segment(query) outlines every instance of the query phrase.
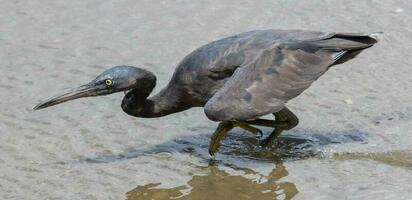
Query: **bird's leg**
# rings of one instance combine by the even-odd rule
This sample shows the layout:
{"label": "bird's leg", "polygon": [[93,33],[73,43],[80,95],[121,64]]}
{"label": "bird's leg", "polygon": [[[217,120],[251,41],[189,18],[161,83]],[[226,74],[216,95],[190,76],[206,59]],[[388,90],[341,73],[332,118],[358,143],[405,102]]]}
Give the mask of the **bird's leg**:
{"label": "bird's leg", "polygon": [[238,127],[243,129],[256,135],[259,134],[261,136],[263,136],[263,132],[260,129],[250,126],[250,124],[246,122],[234,121],[232,122],[234,127]]}
{"label": "bird's leg", "polygon": [[231,121],[223,121],[221,122],[220,122],[216,130],[213,134],[209,145],[209,154],[213,156],[214,154],[217,150],[223,137],[233,128],[233,125]]}
{"label": "bird's leg", "polygon": [[257,119],[253,120],[244,122],[251,125],[263,126],[265,127],[280,128],[278,127],[282,128],[286,127],[290,124],[288,122],[284,121],[279,121],[264,119]]}
{"label": "bird's leg", "polygon": [[[262,141],[261,145],[264,146],[268,146],[272,145],[273,141],[285,130],[289,130],[297,126],[299,122],[299,121],[296,115],[291,112],[287,107],[284,107],[281,111],[274,113],[275,119],[276,124],[280,124],[283,126],[277,126],[273,131],[266,139]],[[287,123],[285,124],[282,123]]]}
{"label": "bird's leg", "polygon": [[264,147],[271,146],[273,143],[274,139],[275,139],[282,133],[284,129],[279,128],[275,128],[269,136],[261,142],[260,141],[260,145]]}
{"label": "bird's leg", "polygon": [[262,131],[249,125],[255,125],[262,126],[271,127],[275,128],[271,134],[266,139],[262,141],[261,146],[268,146],[272,144],[273,140],[279,136],[284,130],[289,130],[296,126],[299,121],[296,115],[294,115],[286,106],[282,110],[272,114],[275,116],[275,120],[258,119],[249,121],[224,121],[220,122],[216,130],[212,136],[209,146],[209,154],[212,155],[216,152],[220,144],[220,142],[223,138],[229,131],[235,127],[239,127],[252,133],[262,135]]}
{"label": "bird's leg", "polygon": [[262,131],[256,128],[249,125],[248,123],[236,121],[224,121],[220,122],[216,130],[213,134],[209,145],[209,154],[213,156],[214,154],[217,150],[220,144],[220,142],[223,138],[229,131],[235,127],[238,127],[248,131],[254,134],[260,134],[262,137]]}

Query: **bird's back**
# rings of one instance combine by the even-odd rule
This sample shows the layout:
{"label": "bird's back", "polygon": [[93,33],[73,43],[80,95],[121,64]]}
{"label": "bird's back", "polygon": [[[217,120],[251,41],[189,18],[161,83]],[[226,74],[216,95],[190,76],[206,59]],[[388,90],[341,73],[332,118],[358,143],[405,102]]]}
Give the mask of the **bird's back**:
{"label": "bird's back", "polygon": [[[219,61],[223,61],[228,58],[232,59],[237,58],[242,60],[248,59],[246,58],[242,59],[244,55],[252,58],[261,51],[270,47],[277,43],[295,42],[318,38],[318,37],[326,34],[322,32],[295,30],[256,30],[238,34],[211,42],[198,48],[183,58],[176,69],[176,72],[183,73],[181,72],[209,69],[220,64]],[[231,62],[226,64],[232,64]]]}
{"label": "bird's back", "polygon": [[[205,45],[197,49],[188,55],[179,63],[169,84],[163,91],[171,91],[180,98],[176,100],[194,106],[202,106],[226,85],[229,80],[234,78],[233,75],[238,68],[254,68],[254,70],[243,70],[246,74],[241,75],[242,79],[243,85],[248,85],[259,82],[259,80],[251,80],[244,77],[248,76],[260,79],[265,76],[270,76],[270,73],[254,76],[250,73],[260,73],[256,68],[264,68],[273,65],[271,69],[266,69],[274,71],[273,75],[279,74],[278,70],[282,62],[295,62],[296,58],[289,58],[293,53],[302,52],[306,54],[316,56],[310,59],[320,58],[322,62],[317,66],[311,66],[312,59],[302,61],[308,63],[306,70],[309,74],[312,69],[316,77],[308,77],[312,81],[306,86],[302,87],[302,91],[294,91],[293,95],[289,95],[288,99],[283,99],[286,101],[301,93],[305,89],[331,66],[337,64],[343,63],[357,55],[360,51],[373,45],[377,41],[366,34],[350,34],[328,33],[313,31],[289,30],[261,30],[247,32],[221,39]],[[268,82],[260,84],[271,84],[276,88],[276,82]],[[283,49],[280,51],[273,49]]]}

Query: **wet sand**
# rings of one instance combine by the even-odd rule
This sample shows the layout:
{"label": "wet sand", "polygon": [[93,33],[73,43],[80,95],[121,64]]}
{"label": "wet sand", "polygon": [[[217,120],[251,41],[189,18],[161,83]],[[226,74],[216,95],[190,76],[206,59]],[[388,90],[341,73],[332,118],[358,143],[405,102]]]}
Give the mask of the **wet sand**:
{"label": "wet sand", "polygon": [[[412,38],[412,4],[407,1],[394,0],[302,1],[138,1],[126,0],[111,2],[93,0],[81,1],[1,1],[0,8],[0,90],[2,99],[0,105],[0,199],[144,199],[226,199],[409,199],[412,195],[412,70],[411,66]],[[78,100],[34,113],[32,107],[45,98],[58,94],[66,89],[86,83],[105,69],[120,64],[139,66],[156,73],[158,81],[155,93],[165,86],[179,60],[196,48],[215,39],[249,30],[270,29],[304,29],[343,32],[368,32],[383,31],[384,35],[379,44],[359,55],[357,59],[331,69],[300,96],[289,102],[289,106],[300,118],[300,126],[283,134],[275,147],[264,149],[257,145],[259,139],[238,129],[226,138],[220,151],[213,162],[207,152],[209,139],[217,124],[208,120],[200,108],[156,119],[141,119],[128,116],[121,111],[120,104],[123,94]],[[264,129],[265,134],[269,134],[271,129]]]}

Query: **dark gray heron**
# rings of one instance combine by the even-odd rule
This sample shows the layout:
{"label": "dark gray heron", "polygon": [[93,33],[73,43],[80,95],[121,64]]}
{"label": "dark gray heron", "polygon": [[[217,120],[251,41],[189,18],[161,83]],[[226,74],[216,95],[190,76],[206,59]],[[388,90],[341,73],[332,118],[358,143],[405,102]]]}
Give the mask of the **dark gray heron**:
{"label": "dark gray heron", "polygon": [[[218,148],[221,140],[233,127],[239,127],[254,134],[263,133],[256,126],[274,127],[273,132],[262,142],[264,146],[268,145],[285,130],[288,130],[298,125],[298,118],[284,105],[290,100],[299,95],[332,66],[343,63],[353,58],[363,50],[372,46],[377,42],[375,33],[370,34],[356,33],[326,33],[314,31],[290,30],[257,30],[243,33],[218,40],[202,46],[185,57],[178,65],[168,85],[157,94],[149,97],[156,84],[156,76],[147,70],[130,66],[116,66],[105,71],[89,83],[66,93],[41,103],[33,108],[37,110],[78,98],[105,95],[123,91],[127,92],[121,104],[122,109],[131,116],[147,118],[159,117],[186,110],[192,107],[204,107],[205,114],[211,120],[220,122],[211,139],[209,147],[209,154],[214,155]],[[273,113],[275,120],[259,119],[259,117]]]}

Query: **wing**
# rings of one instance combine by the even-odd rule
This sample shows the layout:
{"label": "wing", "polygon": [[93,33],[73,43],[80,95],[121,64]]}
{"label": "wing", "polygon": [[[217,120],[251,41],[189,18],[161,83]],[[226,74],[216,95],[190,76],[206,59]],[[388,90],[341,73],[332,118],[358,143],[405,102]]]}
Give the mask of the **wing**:
{"label": "wing", "polygon": [[205,106],[205,112],[209,119],[216,121],[231,120],[250,120],[266,114],[277,112],[284,107],[284,103],[300,94],[311,85],[312,82],[322,75],[333,62],[333,59],[328,55],[319,55],[301,50],[302,49],[291,50],[286,48],[281,45],[276,45],[271,48],[263,51],[262,50],[261,54],[252,61],[236,69],[231,79],[227,81],[223,87],[209,100]]}
{"label": "wing", "polygon": [[343,63],[357,55],[361,51],[369,47],[376,43],[375,39],[366,34],[340,34],[332,33],[312,40],[277,42],[269,48],[262,50],[260,54],[253,59],[244,62],[241,66],[237,68],[232,76],[224,85],[206,104],[204,107],[206,115],[212,120],[216,121],[231,120],[251,120],[267,114],[276,112],[282,109],[287,101],[299,95],[324,73],[333,65]]}

